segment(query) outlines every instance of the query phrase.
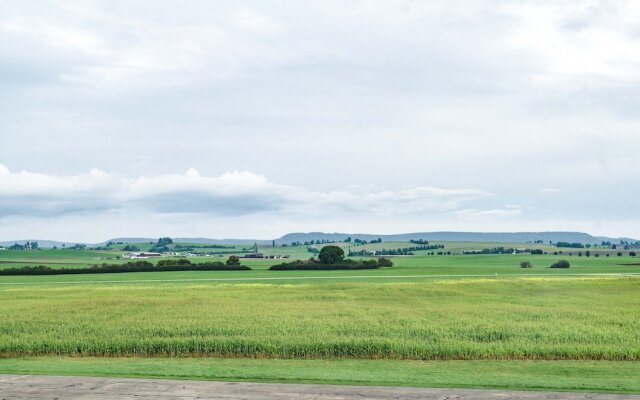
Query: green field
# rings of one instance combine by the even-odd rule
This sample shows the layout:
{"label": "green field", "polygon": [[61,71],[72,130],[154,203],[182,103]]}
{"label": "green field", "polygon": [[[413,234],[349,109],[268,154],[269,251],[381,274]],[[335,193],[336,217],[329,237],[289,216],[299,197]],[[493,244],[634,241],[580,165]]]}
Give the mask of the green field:
{"label": "green field", "polygon": [[369,283],[361,282],[317,284],[179,283],[78,285],[3,288],[0,292],[1,312],[0,355],[83,355],[206,356],[307,358],[487,359],[551,359],[640,360],[640,321],[637,317],[640,306],[640,280],[634,277],[531,277],[525,278],[433,280],[416,283]]}
{"label": "green field", "polygon": [[[517,255],[421,255],[393,257],[395,267],[376,270],[336,271],[267,271],[277,260],[243,260],[253,271],[203,271],[41,276],[0,276],[0,372],[80,374],[281,381],[294,381],[431,386],[539,388],[639,392],[628,376],[637,375],[640,361],[640,266],[631,256],[590,257],[518,254]],[[43,250],[35,252],[0,251],[0,265],[61,265],[68,268],[96,263],[99,258],[113,257],[114,252]],[[572,262],[571,268],[560,270],[547,267],[562,257]],[[340,375],[339,370],[357,368],[358,374]],[[532,261],[534,268],[518,268],[522,260]],[[571,379],[563,380],[553,375],[559,371]],[[508,371],[498,374],[490,372],[496,368]],[[458,248],[478,246],[457,244]],[[194,261],[211,257],[194,257]]]}
{"label": "green field", "polygon": [[364,360],[352,359],[300,359],[196,358],[171,358],[23,357],[0,359],[0,371],[13,374],[31,374],[182,379],[264,382],[336,384],[460,388],[471,388],[592,392],[640,393],[640,362],[585,361],[513,361],[509,360],[431,361]]}
{"label": "green field", "polygon": [[[157,281],[232,281],[243,280],[247,282],[320,283],[341,282],[347,280],[357,282],[411,282],[442,277],[452,278],[503,277],[526,275],[539,276],[609,274],[640,274],[640,261],[630,257],[590,257],[517,254],[512,255],[404,256],[393,257],[394,267],[375,270],[362,270],[319,272],[313,271],[268,271],[269,267],[282,260],[243,259],[241,264],[251,266],[252,271],[216,272],[193,271],[189,272],[159,272],[110,274],[39,276],[0,276],[0,287],[12,284],[42,284],[48,282]],[[61,258],[65,263],[64,267],[93,265],[91,258]],[[23,264],[13,264],[16,259],[9,259],[7,264],[0,264],[0,268],[11,266],[46,264],[55,267],[61,264],[47,264],[47,259],[33,261]],[[547,267],[562,258],[571,261],[571,269],[551,269]],[[527,269],[520,268],[519,263],[524,260],[530,260],[535,267]],[[210,257],[190,257],[193,262],[211,261]],[[125,262],[129,260],[115,260],[108,263]]]}

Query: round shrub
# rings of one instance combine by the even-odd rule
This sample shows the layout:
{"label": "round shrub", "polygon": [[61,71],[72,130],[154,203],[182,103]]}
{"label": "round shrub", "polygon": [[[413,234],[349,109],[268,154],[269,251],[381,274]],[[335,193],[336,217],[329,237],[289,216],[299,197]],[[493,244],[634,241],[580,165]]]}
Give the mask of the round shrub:
{"label": "round shrub", "polygon": [[338,264],[344,261],[345,254],[342,248],[334,245],[329,245],[331,246],[326,246],[322,248],[318,256],[319,261],[323,264]]}
{"label": "round shrub", "polygon": [[523,261],[520,263],[520,267],[523,268],[532,268],[533,266],[531,262],[527,261]]}

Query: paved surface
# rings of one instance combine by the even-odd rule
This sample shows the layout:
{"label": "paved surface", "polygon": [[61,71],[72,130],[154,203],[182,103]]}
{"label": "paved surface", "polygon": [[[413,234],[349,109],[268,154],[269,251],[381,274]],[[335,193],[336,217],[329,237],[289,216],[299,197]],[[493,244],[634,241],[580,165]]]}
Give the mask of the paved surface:
{"label": "paved surface", "polygon": [[438,389],[325,385],[243,383],[146,379],[38,376],[34,375],[0,375],[0,399],[99,399],[219,399],[252,400],[277,399],[325,400],[376,399],[380,400],[397,399],[481,400],[510,399],[601,400],[640,400],[640,395],[590,394],[581,393],[525,392],[494,390]]}

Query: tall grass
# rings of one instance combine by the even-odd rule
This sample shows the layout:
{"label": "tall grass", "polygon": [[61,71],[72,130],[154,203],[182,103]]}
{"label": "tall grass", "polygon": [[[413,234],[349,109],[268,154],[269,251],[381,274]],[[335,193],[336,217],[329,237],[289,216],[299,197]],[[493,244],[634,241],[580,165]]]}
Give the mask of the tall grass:
{"label": "tall grass", "polygon": [[382,284],[367,283],[299,285],[232,284],[228,285],[159,284],[153,285],[120,284],[85,286],[0,288],[0,355],[197,356],[293,358],[490,359],[545,359],[640,360],[640,278],[516,278],[496,280],[484,279]]}

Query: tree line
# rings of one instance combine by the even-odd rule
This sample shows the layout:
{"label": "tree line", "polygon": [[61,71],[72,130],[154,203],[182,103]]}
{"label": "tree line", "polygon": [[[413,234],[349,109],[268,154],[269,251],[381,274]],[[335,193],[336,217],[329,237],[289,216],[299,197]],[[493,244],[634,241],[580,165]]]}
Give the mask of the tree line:
{"label": "tree line", "polygon": [[414,255],[414,251],[423,251],[428,250],[443,249],[445,245],[423,245],[419,246],[415,246],[402,248],[392,249],[385,249],[374,251],[366,250],[354,251],[350,249],[348,255],[356,257],[357,256],[364,256],[379,255],[383,256],[394,255]]}
{"label": "tree line", "polygon": [[556,247],[570,248],[583,248],[586,246],[581,243],[577,243],[561,242],[557,242],[556,245]]}
{"label": "tree line", "polygon": [[104,264],[81,268],[53,268],[46,266],[26,266],[18,268],[12,268],[0,269],[0,275],[54,275],[77,274],[115,273],[136,272],[151,272],[174,271],[220,271],[243,270],[251,270],[250,267],[240,265],[238,258],[233,259],[230,257],[225,264],[216,260],[216,262],[193,263],[187,259],[161,260],[156,265],[147,261],[135,261],[122,264]]}
{"label": "tree line", "polygon": [[349,259],[345,259],[345,254],[343,248],[333,245],[323,247],[320,252],[317,260],[313,258],[306,261],[295,261],[272,266],[270,270],[280,271],[285,270],[345,270],[368,269],[377,269],[383,267],[392,267],[393,263],[389,260],[382,257],[377,260],[370,260],[358,261]]}
{"label": "tree line", "polygon": [[529,253],[534,255],[538,254],[540,255],[545,253],[540,249],[518,249],[507,247],[498,246],[500,247],[489,248],[485,248],[481,250],[467,250],[462,253],[466,255],[491,254],[514,254]]}

